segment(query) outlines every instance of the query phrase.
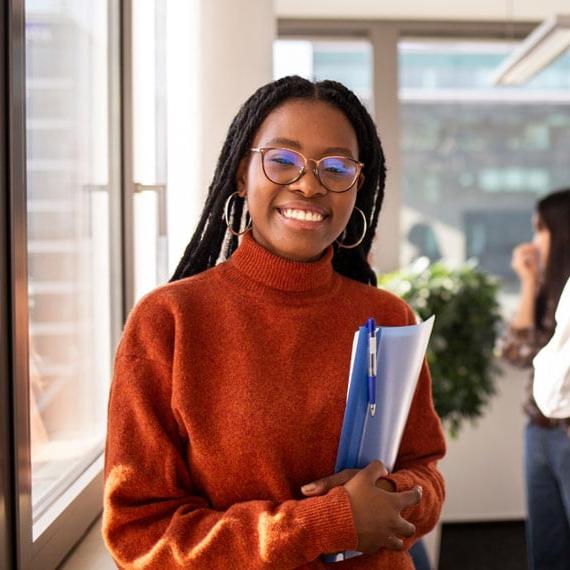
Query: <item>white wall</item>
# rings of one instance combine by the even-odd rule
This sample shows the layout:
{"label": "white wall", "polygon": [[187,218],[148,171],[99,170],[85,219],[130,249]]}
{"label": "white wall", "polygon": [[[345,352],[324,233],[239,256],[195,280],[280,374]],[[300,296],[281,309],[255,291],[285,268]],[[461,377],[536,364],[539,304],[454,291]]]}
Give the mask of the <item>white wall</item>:
{"label": "white wall", "polygon": [[242,103],[259,87],[272,80],[272,43],[277,33],[272,0],[169,0],[168,9],[169,44],[168,49],[168,212],[169,234],[169,268],[173,270],[194,230],[229,124]]}
{"label": "white wall", "polygon": [[483,418],[474,426],[469,425],[461,431],[458,439],[448,439],[448,453],[439,466],[446,480],[447,496],[442,516],[442,522],[458,522],[523,519],[526,515],[523,467],[523,436],[526,419],[521,407],[525,399],[525,384],[528,377],[528,370],[519,370],[505,364],[501,364],[505,374],[497,379],[498,393],[493,399]]}

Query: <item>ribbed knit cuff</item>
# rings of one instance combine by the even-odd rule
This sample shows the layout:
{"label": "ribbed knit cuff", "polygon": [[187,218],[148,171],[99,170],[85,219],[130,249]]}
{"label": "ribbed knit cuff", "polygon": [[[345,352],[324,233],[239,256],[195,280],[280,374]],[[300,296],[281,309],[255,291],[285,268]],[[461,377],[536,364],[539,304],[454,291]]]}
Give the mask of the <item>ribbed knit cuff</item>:
{"label": "ribbed knit cuff", "polygon": [[348,494],[344,487],[340,486],[334,488],[324,496],[309,498],[300,502],[298,513],[300,524],[308,531],[310,539],[318,549],[318,554],[325,553],[331,553],[356,549],[358,541]]}
{"label": "ribbed knit cuff", "polygon": [[[417,484],[412,475],[403,471],[388,475],[382,478],[392,482],[395,486],[395,492],[401,492],[410,490]],[[403,510],[401,514],[404,519],[409,520],[410,515],[412,516],[417,513],[417,509],[420,508],[418,504],[414,506],[410,507]]]}
{"label": "ribbed knit cuff", "polygon": [[382,478],[390,481],[396,486],[395,492],[399,492],[406,491],[412,489],[415,485],[413,477],[408,473],[400,472],[396,472],[383,477]]}

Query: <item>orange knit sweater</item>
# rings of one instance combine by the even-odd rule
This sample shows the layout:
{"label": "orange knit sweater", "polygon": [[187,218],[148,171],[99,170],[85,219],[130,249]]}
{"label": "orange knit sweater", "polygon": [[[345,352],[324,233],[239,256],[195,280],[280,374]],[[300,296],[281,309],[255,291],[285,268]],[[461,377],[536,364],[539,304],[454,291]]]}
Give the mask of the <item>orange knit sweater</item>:
{"label": "orange knit sweater", "polygon": [[[385,292],[344,277],[332,271],[332,248],[316,263],[300,263],[277,257],[257,244],[248,233],[230,260],[198,275],[160,287],[142,299],[130,315],[117,353],[110,399],[105,474],[104,539],[120,569],[315,569],[327,567],[401,570],[414,568],[408,553],[385,550],[338,564],[323,564],[320,554],[356,548],[357,540],[349,499],[342,486],[321,497],[302,498],[301,485],[333,473],[344,410],[353,333],[371,315],[382,325],[397,326],[415,322],[411,312],[404,302]],[[444,495],[443,481],[435,465],[446,449],[441,427],[432,405],[429,372],[424,365],[401,445],[395,472],[389,477],[400,491],[421,484],[424,493],[420,504],[403,515],[417,527],[417,537],[429,531],[438,519]]]}

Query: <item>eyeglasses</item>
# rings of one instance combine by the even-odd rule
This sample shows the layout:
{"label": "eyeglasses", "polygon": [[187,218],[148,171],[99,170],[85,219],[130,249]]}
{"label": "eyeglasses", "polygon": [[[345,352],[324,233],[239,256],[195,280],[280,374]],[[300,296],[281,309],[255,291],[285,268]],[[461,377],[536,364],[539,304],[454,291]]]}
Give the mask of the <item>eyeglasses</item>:
{"label": "eyeglasses", "polygon": [[260,153],[262,158],[262,168],[267,179],[276,184],[283,185],[289,185],[300,179],[307,171],[307,164],[310,160],[314,165],[312,171],[324,188],[329,191],[339,193],[348,191],[356,182],[363,168],[363,164],[351,158],[343,156],[326,156],[318,160],[307,158],[299,152],[284,148],[251,148],[250,151]]}

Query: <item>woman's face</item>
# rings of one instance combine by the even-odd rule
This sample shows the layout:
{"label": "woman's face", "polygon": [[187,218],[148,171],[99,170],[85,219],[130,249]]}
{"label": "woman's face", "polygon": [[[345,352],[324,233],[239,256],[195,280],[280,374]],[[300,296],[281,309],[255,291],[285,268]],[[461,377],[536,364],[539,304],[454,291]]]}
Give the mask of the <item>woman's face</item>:
{"label": "woman's face", "polygon": [[545,268],[548,260],[550,248],[551,235],[545,224],[541,222],[539,214],[535,213],[533,216],[532,222],[534,235],[533,236],[533,242],[539,254],[541,270]]}
{"label": "woman's face", "polygon": [[[243,159],[237,173],[237,186],[239,195],[246,198],[253,227],[253,236],[258,243],[279,256],[298,261],[310,261],[318,259],[326,248],[342,233],[351,215],[356,200],[358,181],[347,192],[337,193],[327,191],[315,176],[310,162],[304,175],[297,181],[285,186],[276,184],[267,179],[263,171],[261,154],[251,152]],[[358,146],[355,132],[345,115],[330,104],[320,101],[297,99],[285,102],[269,114],[258,129],[252,144],[252,148],[281,147],[301,152],[306,158],[318,160],[324,156],[341,155],[358,160]],[[311,216],[300,212],[310,212]]]}

